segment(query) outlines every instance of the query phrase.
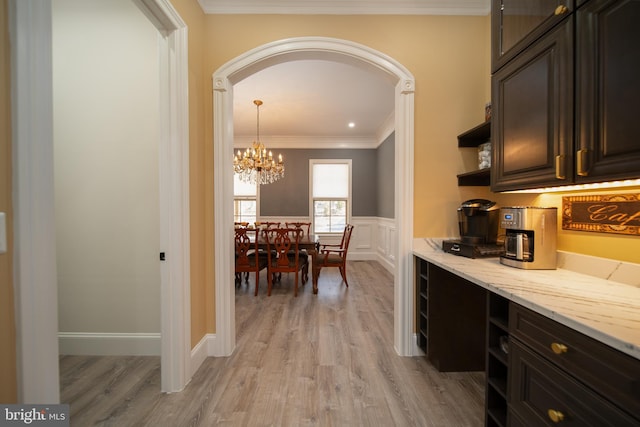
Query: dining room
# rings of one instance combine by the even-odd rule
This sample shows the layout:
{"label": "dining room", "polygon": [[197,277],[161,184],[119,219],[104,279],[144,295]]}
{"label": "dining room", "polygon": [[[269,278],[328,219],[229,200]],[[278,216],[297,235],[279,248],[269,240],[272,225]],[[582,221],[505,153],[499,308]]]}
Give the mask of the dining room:
{"label": "dining room", "polygon": [[[288,223],[301,222],[309,224],[310,232],[319,244],[340,244],[346,224],[354,224],[353,239],[349,247],[349,260],[372,260],[380,263],[387,271],[393,272],[394,266],[390,237],[395,228],[394,209],[395,154],[394,103],[393,87],[386,76],[349,64],[318,59],[307,59],[274,65],[250,75],[233,86],[234,150],[234,222],[256,223],[275,222],[284,226]],[[263,153],[264,159],[251,159]],[[270,169],[269,159],[273,159],[274,168]]]}

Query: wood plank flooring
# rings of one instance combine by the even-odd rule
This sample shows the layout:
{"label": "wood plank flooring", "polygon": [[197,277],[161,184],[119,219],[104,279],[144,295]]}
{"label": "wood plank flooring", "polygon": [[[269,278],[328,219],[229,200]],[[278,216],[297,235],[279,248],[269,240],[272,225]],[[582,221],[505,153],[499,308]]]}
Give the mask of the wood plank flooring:
{"label": "wood plank flooring", "polygon": [[439,373],[422,357],[399,357],[393,348],[393,278],[379,263],[366,261],[349,261],[347,271],[350,287],[345,288],[336,269],[326,269],[321,272],[318,295],[313,295],[311,283],[302,286],[298,298],[293,297],[293,274],[283,275],[281,283],[275,283],[271,298],[266,296],[266,275],[262,272],[259,295],[255,298],[253,276],[236,290],[236,312],[237,346],[233,355],[225,358],[208,358],[182,393],[160,394],[160,362],[158,357],[118,357],[60,356],[61,401],[70,404],[72,426],[378,426],[483,426],[484,373]]}

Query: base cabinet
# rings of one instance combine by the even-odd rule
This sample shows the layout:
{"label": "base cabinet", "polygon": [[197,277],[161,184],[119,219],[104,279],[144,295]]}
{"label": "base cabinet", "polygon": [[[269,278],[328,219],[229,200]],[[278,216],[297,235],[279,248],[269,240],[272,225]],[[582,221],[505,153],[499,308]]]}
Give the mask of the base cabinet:
{"label": "base cabinet", "polygon": [[511,302],[509,313],[508,418],[508,425],[543,425],[606,426],[640,426],[640,361],[523,307]]}
{"label": "base cabinet", "polygon": [[545,425],[552,426],[557,424],[577,426],[638,426],[638,420],[633,418],[612,403],[559,368],[547,359],[536,353],[518,340],[513,338],[510,347],[511,355],[510,376],[510,403],[509,408],[510,416],[525,420],[531,425]]}
{"label": "base cabinet", "polygon": [[640,426],[640,360],[630,356],[545,316],[537,313],[434,264],[415,257],[417,340],[432,364],[440,371],[485,371],[485,423],[486,427],[571,425],[576,426]]}
{"label": "base cabinet", "polygon": [[508,354],[509,350],[509,301],[505,298],[489,292],[487,296],[487,346],[486,369],[486,405],[485,424],[489,427],[505,427],[507,423]]}
{"label": "base cabinet", "polygon": [[486,311],[485,306],[486,292],[483,288],[456,275],[438,266],[416,258],[416,306],[417,342],[419,347],[425,351],[428,359],[435,368],[442,372],[481,371],[485,370],[485,327]]}

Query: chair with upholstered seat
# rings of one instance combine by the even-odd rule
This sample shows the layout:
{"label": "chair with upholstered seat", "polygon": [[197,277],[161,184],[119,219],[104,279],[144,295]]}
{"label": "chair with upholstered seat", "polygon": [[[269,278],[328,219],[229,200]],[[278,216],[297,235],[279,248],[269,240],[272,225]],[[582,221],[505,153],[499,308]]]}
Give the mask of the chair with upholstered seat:
{"label": "chair with upholstered seat", "polygon": [[258,295],[259,281],[259,271],[267,267],[268,261],[268,254],[258,251],[258,231],[250,228],[237,227],[235,230],[235,267],[236,283],[240,284],[242,280],[241,274],[246,272],[245,282],[248,286],[248,278],[250,272],[255,272],[255,291],[254,295]]}
{"label": "chair with upholstered seat", "polygon": [[316,255],[313,261],[314,265],[313,269],[314,271],[316,283],[321,269],[325,267],[337,267],[346,286],[348,287],[348,284],[346,272],[346,264],[349,244],[354,225],[346,224],[341,241],[340,245],[332,244],[320,244]]}
{"label": "chair with upholstered seat", "polygon": [[[298,272],[302,269],[304,265],[299,256],[299,241],[302,233],[300,229],[278,228],[262,230],[263,236],[267,243],[268,269],[268,291],[267,295],[270,297],[275,275],[285,272],[295,272],[294,285],[294,297],[298,295]],[[303,283],[307,281],[303,275],[302,279]]]}

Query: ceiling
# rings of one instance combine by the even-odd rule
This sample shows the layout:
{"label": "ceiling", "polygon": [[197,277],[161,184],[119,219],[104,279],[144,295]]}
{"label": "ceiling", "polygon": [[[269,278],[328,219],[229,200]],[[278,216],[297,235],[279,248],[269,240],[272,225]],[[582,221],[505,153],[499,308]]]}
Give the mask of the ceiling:
{"label": "ceiling", "polygon": [[[260,111],[260,139],[270,148],[373,148],[380,144],[393,130],[394,108],[394,83],[382,71],[354,64],[312,59],[304,59],[273,65],[249,76],[234,85],[234,131],[236,148],[246,147],[256,136],[256,107],[252,100],[259,99],[263,101]],[[488,15],[490,8],[489,0],[251,0],[198,0],[202,8],[208,14],[353,14]],[[355,123],[353,128],[348,127],[349,122]]]}
{"label": "ceiling", "polygon": [[[305,59],[274,65],[252,75],[234,85],[234,131],[236,142],[245,145],[255,139],[257,131],[257,110],[252,100],[258,99],[263,101],[260,111],[260,135],[263,142],[269,147],[312,148],[323,147],[352,148],[368,148],[378,146],[393,130],[394,108],[394,85],[382,71],[375,72],[368,68],[359,68],[355,65],[325,60]],[[351,122],[355,125],[351,128],[347,125]]]}

